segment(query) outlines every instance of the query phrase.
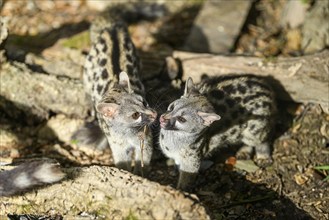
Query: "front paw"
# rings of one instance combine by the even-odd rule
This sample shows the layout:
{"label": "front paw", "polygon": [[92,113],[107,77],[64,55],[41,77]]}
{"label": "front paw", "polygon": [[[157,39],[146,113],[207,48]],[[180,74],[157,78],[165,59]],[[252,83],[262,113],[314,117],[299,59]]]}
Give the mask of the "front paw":
{"label": "front paw", "polygon": [[273,164],[273,161],[271,157],[262,157],[258,158],[258,157],[254,160],[257,166],[263,168],[267,167]]}
{"label": "front paw", "polygon": [[273,162],[273,161],[269,152],[269,148],[266,146],[267,147],[256,148],[255,163],[260,167],[264,168],[271,165]]}

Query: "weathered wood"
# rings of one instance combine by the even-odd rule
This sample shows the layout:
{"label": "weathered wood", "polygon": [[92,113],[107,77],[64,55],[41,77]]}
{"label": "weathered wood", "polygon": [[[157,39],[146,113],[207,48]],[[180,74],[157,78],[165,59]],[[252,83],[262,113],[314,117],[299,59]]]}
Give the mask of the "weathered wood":
{"label": "weathered wood", "polygon": [[63,215],[65,219],[77,217],[82,212],[92,215],[95,215],[103,219],[124,219],[128,216],[140,219],[210,219],[204,207],[194,199],[192,195],[188,196],[168,186],[163,186],[159,184],[112,167],[92,166],[83,168],[71,168],[66,170],[69,177],[63,182],[49,186],[44,187],[29,193],[25,193],[24,196],[4,197],[0,198],[0,206],[1,214],[5,215],[11,213],[47,214],[51,209],[53,214],[57,213]]}
{"label": "weathered wood", "polygon": [[23,112],[30,113],[38,118],[48,118],[50,112],[63,113],[70,116],[80,117],[84,118],[87,114],[87,103],[85,97],[83,86],[80,80],[72,80],[67,78],[44,74],[41,74],[33,72],[24,64],[15,62],[11,63],[7,62],[2,64],[0,76],[0,89],[1,87],[0,96],[1,96],[0,105],[10,115],[14,108],[7,108],[4,100],[11,102],[18,109],[22,110]]}
{"label": "weathered wood", "polygon": [[309,102],[321,104],[321,106],[328,110],[329,106],[329,50],[324,51],[313,55],[291,58],[280,58],[273,60],[268,60],[255,57],[233,56],[226,56],[206,54],[201,54],[175,51],[173,56],[181,60],[183,68],[183,78],[192,77],[196,82],[200,81],[202,75],[215,76],[231,73],[243,74],[244,73],[251,73],[262,76],[269,76],[273,78],[270,82],[276,90],[279,98],[284,100],[288,100],[292,99],[297,102]]}

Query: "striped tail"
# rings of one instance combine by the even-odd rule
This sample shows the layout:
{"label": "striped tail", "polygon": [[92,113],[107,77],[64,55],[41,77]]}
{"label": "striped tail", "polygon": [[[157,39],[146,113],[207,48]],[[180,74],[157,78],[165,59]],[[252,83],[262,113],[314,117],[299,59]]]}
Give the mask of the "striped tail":
{"label": "striped tail", "polygon": [[31,162],[25,163],[11,170],[0,172],[0,196],[8,196],[15,195],[19,193],[40,185],[49,184],[57,182],[64,178],[65,174],[61,170],[58,164],[48,162],[40,161],[35,161]]}

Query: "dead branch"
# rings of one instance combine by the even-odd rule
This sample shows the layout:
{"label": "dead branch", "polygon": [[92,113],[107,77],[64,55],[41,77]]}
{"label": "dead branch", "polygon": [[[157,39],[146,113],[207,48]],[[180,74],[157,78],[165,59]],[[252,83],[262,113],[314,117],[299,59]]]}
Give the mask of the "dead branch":
{"label": "dead branch", "polygon": [[51,210],[52,213],[57,213],[67,217],[73,217],[78,215],[83,212],[98,216],[102,216],[106,219],[123,219],[129,216],[133,216],[138,219],[209,219],[204,207],[194,199],[192,195],[188,196],[168,186],[164,186],[124,171],[111,167],[92,166],[83,168],[72,168],[65,170],[68,173],[69,179],[57,184],[46,186],[40,189],[24,194],[24,196],[4,197],[0,198],[0,208],[3,214],[13,213],[46,214]]}
{"label": "dead branch", "polygon": [[295,102],[308,102],[317,103],[328,109],[329,105],[329,49],[322,52],[312,55],[293,58],[280,58],[273,60],[268,60],[254,57],[236,56],[228,56],[205,54],[201,54],[177,51],[174,52],[173,56],[180,59],[182,61],[183,71],[183,78],[186,79],[190,76],[196,81],[200,80],[202,74],[206,74],[209,76],[216,76],[229,73],[236,73],[240,74],[245,73],[251,73],[262,76],[269,76],[273,78],[272,83],[278,94],[278,97],[284,100],[292,98]]}
{"label": "dead branch", "polygon": [[63,77],[58,77],[51,75],[37,73],[33,72],[24,64],[16,62],[11,63],[7,62],[2,65],[0,76],[0,83],[2,102],[1,100],[0,105],[6,110],[11,111],[14,109],[4,106],[3,99],[4,99],[14,104],[16,108],[21,110],[24,112],[30,112],[34,115],[40,118],[48,118],[49,112],[62,113],[70,116],[74,116],[84,118],[87,114],[87,103],[85,97],[83,86],[80,80],[73,80]]}

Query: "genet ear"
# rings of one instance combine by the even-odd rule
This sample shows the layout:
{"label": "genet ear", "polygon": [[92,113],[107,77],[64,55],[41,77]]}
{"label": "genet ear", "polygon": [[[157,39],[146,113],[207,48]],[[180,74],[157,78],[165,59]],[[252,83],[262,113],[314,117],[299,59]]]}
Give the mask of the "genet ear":
{"label": "genet ear", "polygon": [[130,82],[128,74],[126,72],[122,71],[119,75],[119,84],[125,88],[128,92],[128,93],[132,93],[131,86],[130,87]]}
{"label": "genet ear", "polygon": [[119,105],[118,105],[114,103],[101,103],[96,106],[97,113],[98,112],[104,116],[109,118],[113,117],[116,113],[118,109]]}
{"label": "genet ear", "polygon": [[194,85],[193,81],[191,77],[189,77],[186,82],[185,84],[184,95],[182,96],[187,97],[191,94],[198,94],[199,92],[195,87],[195,83]]}
{"label": "genet ear", "polygon": [[185,96],[187,96],[194,87],[194,85],[193,81],[191,77],[189,77],[186,82],[185,84],[184,95]]}
{"label": "genet ear", "polygon": [[209,113],[198,111],[197,114],[203,119],[203,123],[205,126],[209,126],[215,121],[220,120],[221,117],[218,114],[214,113]]}

